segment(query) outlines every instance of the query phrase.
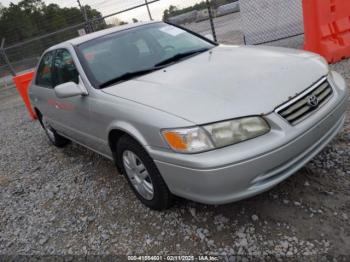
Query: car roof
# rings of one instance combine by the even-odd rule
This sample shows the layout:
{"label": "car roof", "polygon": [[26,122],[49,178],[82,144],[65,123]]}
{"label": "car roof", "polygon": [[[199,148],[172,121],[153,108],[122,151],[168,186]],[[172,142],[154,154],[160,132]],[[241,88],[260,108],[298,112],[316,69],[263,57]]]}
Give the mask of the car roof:
{"label": "car roof", "polygon": [[150,21],[148,22],[140,22],[136,23],[117,26],[99,31],[74,38],[68,40],[53,46],[48,49],[47,50],[47,51],[54,50],[58,48],[61,48],[67,45],[73,45],[75,46],[94,39],[110,34],[121,31],[130,29],[144,25],[156,23],[158,23],[161,21]]}

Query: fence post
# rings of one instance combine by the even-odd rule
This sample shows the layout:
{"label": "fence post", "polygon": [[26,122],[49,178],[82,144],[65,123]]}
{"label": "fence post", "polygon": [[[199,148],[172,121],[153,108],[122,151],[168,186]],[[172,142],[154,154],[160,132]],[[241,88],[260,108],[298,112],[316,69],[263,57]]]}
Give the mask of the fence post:
{"label": "fence post", "polygon": [[8,67],[10,71],[13,76],[16,76],[16,73],[9,60],[5,51],[4,46],[5,42],[5,38],[3,38],[1,44],[0,48],[0,52],[2,55],[5,63]]}
{"label": "fence post", "polygon": [[85,26],[87,33],[95,32],[94,31],[93,25],[92,25],[90,20],[88,18],[85,6],[82,6],[80,0],[77,0],[78,4],[83,16],[85,22]]}
{"label": "fence post", "polygon": [[150,20],[152,21],[153,20],[150,10],[149,5],[147,0],[145,0],[145,2],[149,16]]}
{"label": "fence post", "polygon": [[206,0],[206,4],[207,6],[208,12],[210,23],[212,33],[214,41],[217,42],[217,40],[215,28],[213,20],[212,10],[210,4],[209,0]]}

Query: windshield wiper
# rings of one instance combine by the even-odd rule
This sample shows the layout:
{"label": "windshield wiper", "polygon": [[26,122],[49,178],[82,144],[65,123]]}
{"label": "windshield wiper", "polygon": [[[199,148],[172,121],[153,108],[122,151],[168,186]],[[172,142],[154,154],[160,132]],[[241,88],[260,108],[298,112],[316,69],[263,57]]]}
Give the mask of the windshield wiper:
{"label": "windshield wiper", "polygon": [[99,85],[101,87],[99,88],[104,88],[114,84],[116,84],[122,81],[125,81],[135,77],[150,73],[157,70],[164,68],[165,66],[169,64],[180,60],[183,58],[191,56],[200,53],[210,50],[208,48],[204,48],[202,49],[194,50],[182,53],[180,53],[162,61],[154,65],[154,67],[147,69],[137,71],[133,72],[127,72],[117,77],[107,81]]}
{"label": "windshield wiper", "polygon": [[187,57],[200,53],[210,50],[207,48],[201,48],[203,49],[194,50],[182,53],[177,54],[160,62],[155,65],[156,67],[159,66],[167,65],[174,62],[178,61],[186,57]]}
{"label": "windshield wiper", "polygon": [[117,77],[107,81],[99,85],[101,89],[117,83],[128,80],[135,77],[150,73],[152,72],[160,69],[164,67],[160,66],[156,66],[149,69],[146,69],[133,72],[128,72],[121,75]]}

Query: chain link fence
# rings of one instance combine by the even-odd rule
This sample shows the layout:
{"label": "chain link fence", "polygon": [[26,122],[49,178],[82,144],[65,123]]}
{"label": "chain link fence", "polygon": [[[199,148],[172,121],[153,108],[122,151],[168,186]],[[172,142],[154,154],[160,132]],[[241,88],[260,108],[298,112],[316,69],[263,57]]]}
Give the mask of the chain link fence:
{"label": "chain link fence", "polygon": [[[11,75],[23,73],[34,68],[38,62],[42,53],[48,48],[54,45],[79,36],[82,35],[115,26],[120,22],[117,17],[121,14],[129,12],[139,8],[145,8],[148,4],[150,5],[161,0],[148,0],[147,5],[144,0],[140,0],[139,4],[131,6],[129,5],[124,5],[126,9],[101,17],[89,19],[84,22],[75,22],[77,21],[81,21],[81,17],[72,20],[72,25],[64,28],[61,28],[55,31],[34,37],[21,42],[6,45],[6,38],[5,41],[5,46],[0,49],[0,78]],[[0,81],[0,86],[4,84],[4,80]],[[108,18],[109,23],[105,22]],[[4,60],[6,56],[8,61]]]}
{"label": "chain link fence", "polygon": [[[161,0],[139,0],[137,1],[125,2],[123,5],[123,10],[98,18],[90,19],[85,22],[80,22],[82,17],[76,18],[72,18],[72,25],[68,27],[59,29],[55,31],[34,37],[21,42],[6,45],[7,39],[2,51],[6,54],[16,74],[19,74],[35,67],[43,51],[51,46],[86,33],[96,31],[118,25],[118,16],[127,14],[133,17],[134,11],[142,9],[144,13],[149,12],[149,18],[152,19],[152,11],[160,9]],[[238,1],[233,0],[228,4],[219,4],[226,1],[218,0],[200,2],[195,10],[165,19],[170,22],[190,29],[205,36],[210,36],[216,40],[222,42],[226,42],[239,44],[243,43],[243,35],[240,30],[239,13],[239,6]],[[10,66],[4,61],[1,55],[0,66],[0,77],[11,74]]]}
{"label": "chain link fence", "polygon": [[169,22],[179,25],[206,36],[210,36],[220,43],[237,44],[244,44],[244,37],[241,28],[240,6],[238,1],[227,1],[214,0],[210,1],[206,1],[201,5],[197,5],[197,9],[169,18]]}
{"label": "chain link fence", "polygon": [[260,44],[302,34],[303,30],[302,1],[300,0],[240,0],[242,22],[242,26],[245,36],[245,42],[248,44]]}
{"label": "chain link fence", "polygon": [[[16,73],[20,73],[31,69],[36,66],[37,62],[44,50],[54,45],[72,38],[79,36],[79,30],[83,29],[85,32],[84,25],[79,25],[70,27],[60,31],[47,35],[42,36],[9,46],[9,47],[4,48],[4,52],[5,52],[13,68]],[[10,73],[8,65],[7,67],[7,73]]]}
{"label": "chain link fence", "polygon": [[[20,74],[35,67],[43,51],[51,46],[83,34],[122,24],[125,17],[135,17],[130,23],[147,19],[163,19],[171,23],[187,28],[204,36],[212,38],[220,43],[240,45],[246,40],[248,44],[255,44],[270,41],[297,34],[302,33],[301,0],[199,0],[196,4],[186,7],[175,7],[178,1],[172,0],[166,2],[170,5],[164,6],[164,0],[136,0],[123,2],[119,7],[123,9],[102,17],[87,17],[86,21],[80,12],[77,17],[70,17],[70,25],[48,32],[44,22],[40,31],[46,31],[46,33],[16,43],[15,39],[5,39],[5,44],[0,51],[7,56],[8,62],[0,52],[0,88],[5,82],[4,77],[7,76],[6,81],[11,78],[11,73]],[[114,3],[103,1],[99,6],[105,8]],[[159,13],[164,13],[163,17],[159,17]],[[142,18],[137,16],[142,13]],[[157,12],[158,17],[154,17]]]}

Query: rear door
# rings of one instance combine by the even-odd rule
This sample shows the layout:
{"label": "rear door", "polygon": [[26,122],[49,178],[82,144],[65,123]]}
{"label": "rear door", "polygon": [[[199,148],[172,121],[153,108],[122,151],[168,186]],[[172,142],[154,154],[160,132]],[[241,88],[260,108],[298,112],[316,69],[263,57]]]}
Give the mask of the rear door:
{"label": "rear door", "polygon": [[30,90],[30,95],[31,99],[35,105],[39,110],[46,118],[52,125],[54,128],[55,116],[55,106],[54,102],[55,96],[53,88],[52,70],[54,51],[50,51],[45,53],[40,61],[35,80],[33,82],[32,86]]}

